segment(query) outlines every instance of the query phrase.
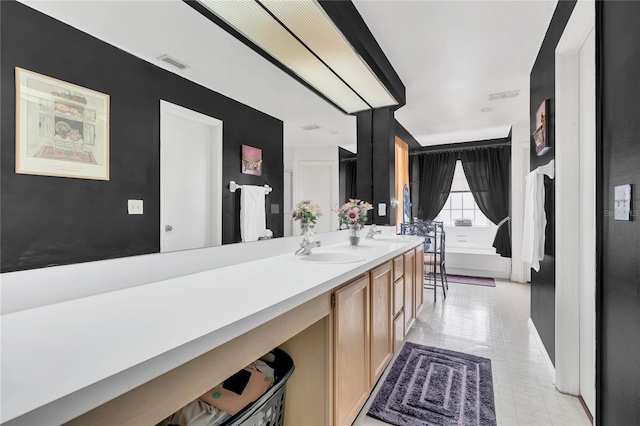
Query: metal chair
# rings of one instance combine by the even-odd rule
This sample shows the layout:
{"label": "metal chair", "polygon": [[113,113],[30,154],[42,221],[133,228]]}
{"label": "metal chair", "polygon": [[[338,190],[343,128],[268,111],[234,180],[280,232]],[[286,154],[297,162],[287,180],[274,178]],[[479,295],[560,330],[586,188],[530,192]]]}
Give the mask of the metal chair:
{"label": "metal chair", "polygon": [[[429,289],[433,288],[434,292],[434,303],[437,299],[437,287],[442,287],[444,299],[447,296],[448,284],[446,272],[446,265],[445,260],[446,254],[445,250],[446,242],[446,232],[445,234],[443,223],[433,221],[433,226],[434,232],[432,245],[429,249],[425,249],[424,260],[424,287]],[[440,279],[438,284],[438,274]],[[433,284],[430,284],[431,280],[433,280]]]}
{"label": "metal chair", "polygon": [[[448,288],[448,283],[446,278],[445,255],[445,233],[443,223],[441,222],[426,220],[428,221],[416,221],[409,223],[405,223],[401,225],[401,233],[409,235],[424,236],[423,284],[423,288],[434,290],[434,303],[437,299],[437,286],[442,287],[445,299]],[[437,275],[440,275],[440,284],[438,284]],[[433,284],[430,283],[433,276]]]}

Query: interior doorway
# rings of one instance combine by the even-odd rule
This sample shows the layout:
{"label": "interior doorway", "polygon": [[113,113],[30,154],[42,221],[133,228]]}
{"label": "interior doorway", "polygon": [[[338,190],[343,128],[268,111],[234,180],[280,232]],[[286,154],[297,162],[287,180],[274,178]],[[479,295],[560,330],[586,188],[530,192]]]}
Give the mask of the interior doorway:
{"label": "interior doorway", "polygon": [[207,247],[221,244],[222,236],[221,228],[222,170],[222,121],[162,100],[160,106],[160,137],[161,173],[160,244],[161,252]]}
{"label": "interior doorway", "polygon": [[556,50],[556,279],[556,387],[562,392],[581,396],[590,413],[594,418],[596,409],[595,360],[596,216],[596,127],[595,4],[593,0],[583,0],[577,2]]}

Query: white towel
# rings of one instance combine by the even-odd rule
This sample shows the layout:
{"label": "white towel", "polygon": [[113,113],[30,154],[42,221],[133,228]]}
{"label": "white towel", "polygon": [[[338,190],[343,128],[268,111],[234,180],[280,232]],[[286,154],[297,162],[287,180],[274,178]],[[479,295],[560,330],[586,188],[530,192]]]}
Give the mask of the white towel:
{"label": "white towel", "polygon": [[527,175],[525,179],[526,183],[523,246],[522,254],[524,262],[528,262],[535,271],[539,271],[540,267],[540,261],[544,259],[545,233],[546,224],[544,176],[549,176],[552,180],[554,177],[554,159],[548,165],[539,167]]}
{"label": "white towel", "polygon": [[241,238],[243,242],[253,241],[257,241],[259,237],[263,235],[266,229],[265,196],[265,188],[262,186],[255,186],[243,185],[241,191],[241,201],[240,222]]}

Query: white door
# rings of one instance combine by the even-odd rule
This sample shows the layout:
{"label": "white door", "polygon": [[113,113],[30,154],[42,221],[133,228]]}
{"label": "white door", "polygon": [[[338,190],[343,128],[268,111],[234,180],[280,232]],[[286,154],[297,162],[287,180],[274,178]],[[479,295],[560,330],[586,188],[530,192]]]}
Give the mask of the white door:
{"label": "white door", "polygon": [[221,244],[221,192],[222,122],[218,120],[161,100],[161,240],[161,252],[207,247]]}
{"label": "white door", "polygon": [[581,267],[580,286],[580,393],[591,413],[595,414],[595,293],[596,271],[596,218],[595,195],[596,181],[595,177],[596,157],[595,124],[596,120],[595,107],[595,31],[592,30],[579,52],[580,94],[580,231],[580,263]]}
{"label": "white door", "polygon": [[[299,200],[310,200],[315,204],[319,205],[321,209],[322,215],[317,222],[313,230],[315,232],[329,232],[337,229],[337,225],[334,224],[334,219],[336,215],[331,213],[330,210],[334,197],[333,184],[334,176],[338,176],[333,162],[313,162],[301,161],[298,166]],[[297,235],[301,234],[299,229],[293,232]]]}

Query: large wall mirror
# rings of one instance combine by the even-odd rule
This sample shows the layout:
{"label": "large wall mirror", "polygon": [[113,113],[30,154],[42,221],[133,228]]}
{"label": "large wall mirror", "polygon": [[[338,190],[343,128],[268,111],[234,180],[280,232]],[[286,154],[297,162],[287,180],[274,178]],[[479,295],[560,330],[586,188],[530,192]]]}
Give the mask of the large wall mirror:
{"label": "large wall mirror", "polygon": [[[323,217],[314,230],[318,233],[337,229],[337,218],[329,209],[338,203],[338,146],[356,146],[356,117],[345,115],[233,37],[201,16],[184,2],[155,2],[151,14],[146,2],[0,2],[3,18],[2,34],[17,42],[2,50],[3,82],[13,85],[17,66],[110,95],[111,100],[109,165],[110,180],[101,181],[15,174],[15,90],[2,91],[2,272],[8,272],[241,242],[239,224],[240,192],[229,192],[230,180],[242,185],[268,185],[274,189],[265,199],[266,224],[276,237],[299,235],[299,224],[290,220],[291,209],[304,198],[322,206]],[[263,149],[263,176],[253,176],[241,173],[241,145]],[[182,71],[158,59],[157,46],[172,46],[172,52],[191,67]],[[131,215],[127,210],[128,200],[143,200],[143,214]],[[179,21],[186,30],[175,36],[165,30]],[[208,34],[194,45],[194,34]],[[314,130],[305,130],[310,123],[316,125]],[[92,63],[92,72],[87,72],[87,63]],[[59,45],[69,47],[62,54]]]}

